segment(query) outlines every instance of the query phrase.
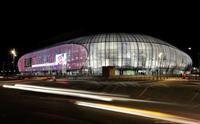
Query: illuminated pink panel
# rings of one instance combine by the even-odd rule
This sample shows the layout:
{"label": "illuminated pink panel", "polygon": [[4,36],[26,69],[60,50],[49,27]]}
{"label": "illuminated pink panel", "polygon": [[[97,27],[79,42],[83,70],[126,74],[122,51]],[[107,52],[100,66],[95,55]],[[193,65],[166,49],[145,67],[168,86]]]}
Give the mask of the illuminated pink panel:
{"label": "illuminated pink panel", "polygon": [[[87,52],[86,48],[81,45],[73,44],[65,44],[63,45],[57,46],[50,48],[34,52],[26,54],[19,59],[18,62],[18,68],[20,72],[37,71],[59,70],[62,70],[63,66],[66,66],[66,70],[74,70],[81,69],[84,64],[85,64],[87,57]],[[65,58],[66,62],[64,65],[60,64],[56,64],[56,56],[60,56],[58,55],[65,55],[66,59]],[[26,65],[25,67],[25,60],[28,60],[26,59],[31,59],[31,63],[29,60],[28,66]]]}

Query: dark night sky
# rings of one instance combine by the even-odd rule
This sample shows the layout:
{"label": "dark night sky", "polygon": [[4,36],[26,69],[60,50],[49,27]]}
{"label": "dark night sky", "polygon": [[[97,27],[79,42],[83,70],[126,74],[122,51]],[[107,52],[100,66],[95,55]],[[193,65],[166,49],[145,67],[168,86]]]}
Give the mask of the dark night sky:
{"label": "dark night sky", "polygon": [[[25,6],[16,7],[15,5],[3,8],[1,12],[1,20],[0,27],[1,33],[0,62],[4,61],[8,61],[12,58],[8,52],[11,48],[16,48],[18,53],[18,58],[25,53],[63,40],[85,35],[90,34],[109,32],[126,32],[144,34],[150,35],[161,39],[179,48],[187,53],[191,56],[194,61],[195,66],[197,63],[197,51],[199,48],[199,37],[200,21],[199,16],[200,14],[197,6],[195,6],[186,4],[183,6],[177,4],[173,6],[169,6],[165,7],[156,5],[155,6],[147,7],[143,5],[139,7],[136,5],[132,6],[132,5],[122,7],[115,7],[113,8],[109,6],[103,7],[94,7],[88,6],[91,8],[86,7],[72,6],[67,5],[65,6],[48,6],[46,9],[44,4],[38,7],[34,6]],[[188,46],[192,46],[192,51],[188,51]]]}

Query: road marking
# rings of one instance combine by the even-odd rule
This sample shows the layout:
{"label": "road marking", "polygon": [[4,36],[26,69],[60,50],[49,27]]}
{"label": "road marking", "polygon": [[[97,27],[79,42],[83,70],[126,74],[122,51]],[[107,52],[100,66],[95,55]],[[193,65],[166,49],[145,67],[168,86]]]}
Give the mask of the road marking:
{"label": "road marking", "polygon": [[81,106],[94,108],[99,109],[111,111],[116,112],[128,114],[140,116],[150,118],[161,120],[172,122],[186,124],[200,124],[200,120],[198,120],[190,118],[180,116],[176,115],[169,114],[160,112],[146,110],[134,108],[131,108],[118,106],[106,104],[94,103],[86,102],[76,101],[75,104]]}

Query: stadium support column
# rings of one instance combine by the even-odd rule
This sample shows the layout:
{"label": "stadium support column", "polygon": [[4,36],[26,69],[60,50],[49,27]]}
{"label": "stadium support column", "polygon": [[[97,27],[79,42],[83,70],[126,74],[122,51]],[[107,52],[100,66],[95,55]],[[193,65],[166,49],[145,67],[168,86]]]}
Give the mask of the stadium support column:
{"label": "stadium support column", "polygon": [[52,67],[48,66],[48,74],[51,75],[51,68]]}
{"label": "stadium support column", "polygon": [[66,65],[64,64],[62,64],[62,75],[65,75],[66,73]]}
{"label": "stadium support column", "polygon": [[160,78],[161,80],[162,70],[162,66],[163,54],[161,51],[158,56],[160,62],[159,65],[159,72]]}

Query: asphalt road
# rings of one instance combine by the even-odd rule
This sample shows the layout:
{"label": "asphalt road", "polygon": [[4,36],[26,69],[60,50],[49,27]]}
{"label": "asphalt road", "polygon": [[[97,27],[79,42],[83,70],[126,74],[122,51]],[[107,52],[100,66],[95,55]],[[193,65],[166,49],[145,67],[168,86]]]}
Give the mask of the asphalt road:
{"label": "asphalt road", "polygon": [[48,94],[25,91],[18,90],[12,89],[7,89],[0,86],[0,122],[4,124],[9,123],[28,123],[32,124],[41,123],[45,124],[48,123],[84,123],[109,123],[119,124],[123,123],[138,124],[166,123],[170,123],[168,121],[136,115],[127,114],[88,107],[84,106],[80,106],[75,103],[78,102],[83,102],[94,103],[112,106],[121,106],[133,109],[149,111],[166,113],[179,116],[180,117],[186,117],[186,119],[191,119],[200,120],[200,96],[198,91],[200,87],[199,86],[199,82],[168,81],[162,82],[105,82],[83,81],[59,81],[55,82],[47,81],[1,81],[0,84],[13,84],[17,83],[53,87],[63,88],[78,89],[89,91],[101,92],[106,93],[111,93],[123,95],[128,95],[130,99],[138,99],[156,101],[160,101],[157,103],[136,101],[132,100],[122,101],[118,100],[110,102],[104,102],[96,100],[87,99],[75,97]]}

